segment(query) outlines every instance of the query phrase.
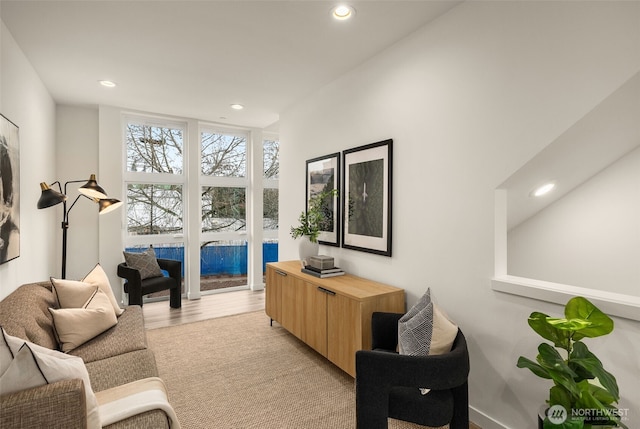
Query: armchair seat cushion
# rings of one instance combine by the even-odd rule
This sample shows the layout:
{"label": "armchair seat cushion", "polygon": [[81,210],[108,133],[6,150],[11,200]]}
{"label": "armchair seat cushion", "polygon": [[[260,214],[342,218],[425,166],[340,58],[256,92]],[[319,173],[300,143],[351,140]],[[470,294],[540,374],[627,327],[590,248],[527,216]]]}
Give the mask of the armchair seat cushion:
{"label": "armchair seat cushion", "polygon": [[[401,420],[406,420],[426,426],[443,426],[449,423],[453,419],[454,405],[454,401],[453,396],[450,390],[431,390],[427,395],[423,395],[416,391],[416,387],[407,387],[395,386],[390,389],[389,396],[389,417]],[[424,410],[430,410],[428,417]]]}
{"label": "armchair seat cushion", "polygon": [[[176,287],[175,281],[171,278],[162,276],[163,277],[156,277],[144,279],[142,286],[142,294],[145,295],[153,293],[158,292]],[[125,292],[129,293],[129,281],[124,285]]]}

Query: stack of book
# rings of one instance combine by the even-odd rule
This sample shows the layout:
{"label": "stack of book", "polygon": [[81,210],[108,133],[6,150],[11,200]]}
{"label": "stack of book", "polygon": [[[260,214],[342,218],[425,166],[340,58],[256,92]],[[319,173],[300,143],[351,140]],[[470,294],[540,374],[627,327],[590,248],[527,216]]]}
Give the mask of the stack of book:
{"label": "stack of book", "polygon": [[321,269],[314,267],[310,265],[306,265],[300,270],[304,273],[320,278],[325,278],[339,276],[346,274],[341,268],[335,267],[325,269]]}

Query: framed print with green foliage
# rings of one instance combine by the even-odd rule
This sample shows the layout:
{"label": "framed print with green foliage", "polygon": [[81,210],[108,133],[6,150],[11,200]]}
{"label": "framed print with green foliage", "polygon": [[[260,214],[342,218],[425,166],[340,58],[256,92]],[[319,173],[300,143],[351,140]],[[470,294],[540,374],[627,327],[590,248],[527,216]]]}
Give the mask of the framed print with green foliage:
{"label": "framed print with green foliage", "polygon": [[391,257],[392,251],[392,232],[391,228],[392,208],[391,202],[392,164],[392,140],[390,139],[343,151],[343,207],[344,219],[343,226],[342,247]]}
{"label": "framed print with green foliage", "polygon": [[318,243],[333,246],[339,246],[340,217],[339,208],[340,208],[338,191],[339,189],[340,167],[340,153],[335,153],[311,159],[306,161],[306,210],[309,211],[311,198],[323,198],[320,202],[320,219],[319,226]]}

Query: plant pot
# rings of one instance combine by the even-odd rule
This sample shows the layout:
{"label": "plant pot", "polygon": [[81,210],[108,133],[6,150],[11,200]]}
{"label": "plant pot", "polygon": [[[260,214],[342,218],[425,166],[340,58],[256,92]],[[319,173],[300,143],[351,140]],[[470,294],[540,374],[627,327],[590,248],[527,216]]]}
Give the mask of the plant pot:
{"label": "plant pot", "polygon": [[308,265],[309,257],[318,255],[319,248],[319,244],[311,242],[307,236],[302,236],[304,237],[300,237],[299,246],[299,257],[303,265]]}

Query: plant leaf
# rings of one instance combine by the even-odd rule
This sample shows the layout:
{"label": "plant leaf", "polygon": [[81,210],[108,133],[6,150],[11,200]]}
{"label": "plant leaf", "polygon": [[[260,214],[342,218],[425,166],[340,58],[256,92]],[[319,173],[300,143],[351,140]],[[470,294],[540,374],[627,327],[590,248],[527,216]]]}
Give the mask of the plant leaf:
{"label": "plant leaf", "polygon": [[520,356],[517,363],[517,368],[527,368],[531,370],[534,374],[542,378],[551,379],[551,377],[546,369],[526,357]]}
{"label": "plant leaf", "polygon": [[584,343],[578,341],[574,343],[573,350],[570,357],[570,362],[575,365],[579,366],[597,378],[602,387],[614,397],[616,402],[619,400],[619,389],[615,377],[603,368],[601,361],[592,353]]}
{"label": "plant leaf", "polygon": [[593,324],[587,320],[574,318],[575,319],[567,319],[547,318],[547,322],[554,327],[561,330],[576,331],[587,328]]}
{"label": "plant leaf", "polygon": [[554,405],[562,405],[566,410],[570,410],[572,402],[571,399],[571,395],[563,386],[555,385],[550,388],[550,392],[549,405],[553,406]]}
{"label": "plant leaf", "polygon": [[577,375],[567,364],[560,355],[557,350],[547,343],[543,343],[538,346],[539,355],[537,356],[537,360],[540,365],[547,370],[549,374],[556,384],[563,386],[567,391],[573,395],[579,395],[580,393],[578,388],[574,379]]}
{"label": "plant leaf", "polygon": [[531,328],[542,337],[553,342],[556,347],[560,347],[568,351],[570,334],[555,327],[548,322],[549,316],[543,313],[537,312],[532,312],[528,319],[528,323]]}
{"label": "plant leaf", "polygon": [[581,319],[590,322],[589,326],[577,330],[573,336],[573,340],[577,341],[585,337],[591,338],[609,334],[613,331],[614,323],[612,319],[601,311],[594,305],[584,297],[574,297],[568,301],[565,307],[565,317],[568,319]]}

